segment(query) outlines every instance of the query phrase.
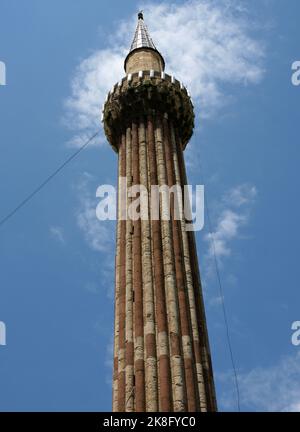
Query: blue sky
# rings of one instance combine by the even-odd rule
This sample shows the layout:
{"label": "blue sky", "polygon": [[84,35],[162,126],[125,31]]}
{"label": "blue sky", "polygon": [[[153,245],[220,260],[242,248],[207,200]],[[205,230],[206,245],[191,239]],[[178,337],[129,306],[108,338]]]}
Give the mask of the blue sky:
{"label": "blue sky", "polygon": [[[196,128],[187,155],[190,182],[194,184],[204,182],[211,213],[236,365],[238,369],[242,410],[300,410],[300,385],[299,348],[291,344],[291,323],[299,319],[299,233],[300,207],[298,202],[299,132],[299,88],[291,85],[291,63],[300,59],[298,29],[300,6],[298,0],[267,0],[233,1],[181,2],[148,3],[145,9],[145,18],[153,38],[166,58],[167,69],[188,85],[196,106]],[[0,319],[7,327],[7,346],[0,346],[0,410],[23,410],[95,410],[111,410],[111,344],[113,328],[113,274],[114,224],[108,223],[104,226],[95,219],[96,191],[99,184],[116,182],[116,156],[102,137],[97,144],[87,149],[0,229]],[[78,138],[90,135],[100,127],[100,110],[105,92],[123,75],[120,65],[134,32],[136,13],[142,3],[114,1],[33,1],[2,0],[0,18],[0,58],[7,66],[7,86],[0,86],[0,138],[2,154],[0,161],[0,219],[5,215],[77,148]],[[204,284],[208,323],[220,410],[237,410],[230,361],[207,228],[196,235]],[[190,20],[189,30],[183,31],[185,20]],[[179,39],[182,30],[186,40]],[[186,58],[178,55],[186,50]]]}

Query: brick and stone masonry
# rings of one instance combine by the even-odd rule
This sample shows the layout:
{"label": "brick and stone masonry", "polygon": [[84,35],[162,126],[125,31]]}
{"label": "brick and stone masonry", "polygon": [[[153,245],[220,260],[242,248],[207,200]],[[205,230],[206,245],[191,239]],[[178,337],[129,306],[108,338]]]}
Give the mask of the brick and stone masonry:
{"label": "brick and stone masonry", "polygon": [[[185,87],[173,77],[164,73],[165,61],[156,49],[145,25],[142,13],[139,13],[137,28],[130,51],[125,61],[126,76],[109,91],[103,110],[104,129],[108,140],[118,155],[119,191],[121,177],[127,179],[127,186],[144,185],[149,193],[147,205],[142,202],[140,212],[149,217],[133,220],[124,218],[119,192],[116,252],[114,348],[113,396],[113,411],[128,412],[152,412],[217,411],[212,367],[194,232],[186,230],[184,216],[179,221],[174,218],[174,198],[171,193],[170,220],[165,220],[161,217],[157,220],[151,219],[151,185],[184,186],[187,182],[183,152],[193,132],[194,122],[193,104]],[[165,207],[162,194],[160,212]],[[128,195],[127,204],[132,199]]]}

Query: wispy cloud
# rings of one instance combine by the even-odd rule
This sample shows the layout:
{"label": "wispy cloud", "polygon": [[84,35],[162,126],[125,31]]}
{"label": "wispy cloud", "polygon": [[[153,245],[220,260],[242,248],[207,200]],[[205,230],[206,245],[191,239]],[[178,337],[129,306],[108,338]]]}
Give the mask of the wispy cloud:
{"label": "wispy cloud", "polygon": [[107,291],[108,296],[112,297],[113,290],[114,270],[114,250],[115,246],[114,233],[115,221],[99,221],[96,215],[96,207],[98,203],[96,196],[96,189],[92,193],[92,181],[93,177],[88,173],[84,173],[78,186],[79,207],[76,214],[77,224],[83,235],[88,246],[93,250],[101,254],[101,272],[103,279],[107,282],[107,286],[110,287]]}
{"label": "wispy cloud", "polygon": [[[67,126],[74,130],[75,134],[69,144],[77,147],[87,140],[93,132],[101,127],[101,107],[110,88],[114,84],[123,76],[122,65],[124,58],[119,47],[113,47],[110,49],[97,51],[80,63],[75,71],[74,75],[71,82],[71,96],[66,100],[65,104],[66,112],[64,121]],[[93,141],[94,144],[103,144],[105,141],[104,135],[100,134],[98,139]]]}
{"label": "wispy cloud", "polygon": [[257,195],[257,191],[255,186],[253,185],[247,184],[243,184],[231,189],[224,195],[223,200],[224,204],[227,205],[237,208],[241,207],[246,205],[253,204],[254,201]]}
{"label": "wispy cloud", "polygon": [[50,235],[58,241],[59,243],[64,244],[66,242],[63,228],[59,226],[51,226],[49,230],[50,231]]}
{"label": "wispy cloud", "polygon": [[229,256],[231,252],[230,242],[237,237],[238,231],[241,225],[245,223],[245,216],[231,210],[225,209],[220,216],[215,232],[209,233],[206,237],[206,239],[209,243],[209,256],[213,256],[214,252],[219,257]]}
{"label": "wispy cloud", "polygon": [[232,251],[231,247],[232,241],[239,237],[241,227],[248,223],[249,217],[249,211],[255,200],[257,193],[255,186],[247,184],[242,184],[226,192],[221,202],[220,214],[217,220],[216,228],[212,233],[207,234],[205,238],[209,246],[207,254],[209,258],[214,257],[214,252],[219,259],[230,256]]}
{"label": "wispy cloud", "polygon": [[[300,351],[295,354],[284,357],[276,364],[266,367],[258,367],[244,373],[238,375],[242,408],[248,411],[271,411],[275,412],[288,411],[300,411]],[[223,391],[220,395],[219,402],[222,408],[226,410],[235,409],[235,401],[234,396],[230,397],[228,390],[231,380],[231,373],[218,375],[217,373],[217,379],[222,383]]]}
{"label": "wispy cloud", "polygon": [[84,173],[78,187],[78,194],[80,202],[80,207],[77,213],[77,223],[83,234],[88,245],[94,250],[100,252],[107,252],[113,248],[114,242],[112,237],[111,226],[107,221],[98,221],[96,214],[96,207],[98,203],[96,197],[96,189],[94,192],[94,197],[91,191],[90,182],[92,177],[89,173]]}
{"label": "wispy cloud", "polygon": [[[167,3],[142,5],[150,32],[158,48],[164,55],[168,72],[173,74],[185,84],[190,90],[196,105],[200,107],[202,117],[212,115],[231,97],[224,89],[224,84],[245,85],[258,83],[264,75],[264,49],[262,41],[253,37],[253,26],[246,9],[241,7],[241,2],[236,0],[194,0],[177,4]],[[96,51],[80,63],[74,73],[71,84],[71,94],[66,103],[65,122],[76,132],[71,144],[78,146],[86,136],[99,127],[100,121],[100,108],[109,89],[124,76],[123,62],[128,51],[136,23],[136,16],[132,16],[115,27],[107,41],[107,48]],[[98,139],[98,144],[104,142],[103,136]]]}

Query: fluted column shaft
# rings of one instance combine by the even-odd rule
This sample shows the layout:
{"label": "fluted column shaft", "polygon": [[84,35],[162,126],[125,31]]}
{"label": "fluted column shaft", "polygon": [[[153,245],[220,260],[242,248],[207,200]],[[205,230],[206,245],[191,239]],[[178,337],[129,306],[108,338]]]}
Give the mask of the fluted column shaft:
{"label": "fluted column shaft", "polygon": [[[121,220],[122,206],[119,190],[117,237],[116,272],[113,411],[215,411],[216,405],[212,370],[194,234],[186,231],[184,215],[175,220],[175,201],[178,197],[183,207],[183,187],[187,182],[182,148],[178,131],[166,114],[153,111],[144,116],[136,116],[120,133],[118,150],[119,156],[119,178],[126,178],[127,184],[125,211],[136,199],[140,199],[139,209],[142,219],[132,220]],[[153,186],[162,188],[158,210],[158,219],[153,218]],[[181,188],[181,195],[170,194],[170,205],[164,187]],[[130,194],[129,187],[141,185],[138,195]]]}

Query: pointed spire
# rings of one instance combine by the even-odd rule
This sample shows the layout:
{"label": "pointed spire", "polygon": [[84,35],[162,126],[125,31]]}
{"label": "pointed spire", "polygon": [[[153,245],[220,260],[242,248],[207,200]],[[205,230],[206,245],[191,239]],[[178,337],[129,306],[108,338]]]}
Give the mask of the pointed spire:
{"label": "pointed spire", "polygon": [[156,50],[156,48],[149,34],[148,29],[144,22],[143,14],[142,10],[138,15],[138,22],[133,41],[131,45],[130,52],[134,50],[134,49],[146,47],[144,48],[151,48],[155,50]]}
{"label": "pointed spire", "polygon": [[143,49],[147,50],[151,50],[156,53],[152,55],[155,57],[159,56],[160,60],[158,60],[160,65],[160,69],[164,70],[164,60],[162,56],[158,51],[155,46],[151,37],[150,36],[148,29],[144,21],[143,11],[138,12],[138,21],[136,29],[132,43],[128,54],[125,60],[124,66],[126,71],[126,65],[127,61],[133,52],[138,51],[136,50],[142,51]]}

